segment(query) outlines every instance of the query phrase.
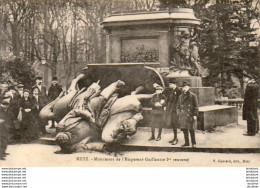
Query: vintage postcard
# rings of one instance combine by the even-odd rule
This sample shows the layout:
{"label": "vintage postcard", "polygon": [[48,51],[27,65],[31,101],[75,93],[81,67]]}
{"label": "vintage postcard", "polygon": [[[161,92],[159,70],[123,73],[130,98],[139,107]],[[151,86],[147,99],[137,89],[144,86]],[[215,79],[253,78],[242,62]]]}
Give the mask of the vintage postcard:
{"label": "vintage postcard", "polygon": [[36,166],[67,167],[72,166],[138,166],[189,167],[193,166],[220,167],[226,166],[235,167],[256,167],[260,166],[259,99],[259,74],[260,4],[259,0],[236,1],[232,0],[202,1],[175,0],[177,1],[154,0],[29,0],[0,0],[0,91],[1,95],[0,118],[0,167],[21,166],[27,167]]}

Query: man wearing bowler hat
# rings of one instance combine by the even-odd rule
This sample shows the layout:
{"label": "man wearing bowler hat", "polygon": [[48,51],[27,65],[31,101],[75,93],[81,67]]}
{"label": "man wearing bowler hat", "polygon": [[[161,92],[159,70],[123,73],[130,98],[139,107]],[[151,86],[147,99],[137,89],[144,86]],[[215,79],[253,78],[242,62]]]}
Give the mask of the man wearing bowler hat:
{"label": "man wearing bowler hat", "polygon": [[56,99],[62,91],[62,87],[58,84],[58,79],[57,77],[53,77],[52,79],[52,83],[49,89],[48,94],[48,98],[49,102],[50,102]]}
{"label": "man wearing bowler hat", "polygon": [[165,122],[166,127],[169,127],[173,129],[174,137],[173,139],[168,142],[175,146],[178,142],[177,132],[178,124],[178,119],[177,112],[176,108],[179,96],[182,94],[182,90],[178,87],[177,88],[177,83],[175,79],[168,79],[167,82],[169,86],[169,88],[166,88],[164,92],[164,95],[165,93],[167,99],[166,101],[166,105]]}
{"label": "man wearing bowler hat", "polygon": [[191,137],[192,147],[196,147],[196,142],[195,135],[196,125],[198,113],[198,102],[196,94],[192,93],[189,89],[190,89],[190,85],[186,82],[184,82],[183,85],[183,92],[180,96],[178,100],[177,107],[177,112],[179,120],[179,125],[184,134],[185,144],[181,146],[184,146],[182,147],[190,146],[189,137],[189,132]]}

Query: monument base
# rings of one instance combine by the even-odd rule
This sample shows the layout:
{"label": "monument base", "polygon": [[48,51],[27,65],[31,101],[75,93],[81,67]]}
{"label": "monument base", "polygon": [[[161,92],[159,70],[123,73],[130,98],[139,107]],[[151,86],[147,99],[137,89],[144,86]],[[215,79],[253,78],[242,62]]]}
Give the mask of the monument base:
{"label": "monument base", "polygon": [[190,91],[196,94],[198,99],[198,102],[200,107],[205,106],[215,105],[215,89],[212,87],[193,87],[189,89],[191,90]]}
{"label": "monument base", "polygon": [[176,80],[177,81],[177,85],[180,86],[182,86],[184,82],[185,82],[189,83],[191,87],[202,87],[202,78],[200,77],[195,76],[179,77],[171,77],[167,76],[166,78],[172,78]]}
{"label": "monument base", "polygon": [[[209,106],[207,106],[199,107],[199,114],[197,128],[199,130],[209,130],[217,126],[223,126],[234,123],[238,123],[238,108],[233,106],[213,105]],[[143,121],[138,124],[138,126],[142,127],[146,127],[151,125],[151,115],[152,117],[151,112],[152,108],[143,108],[143,114],[144,118]]]}

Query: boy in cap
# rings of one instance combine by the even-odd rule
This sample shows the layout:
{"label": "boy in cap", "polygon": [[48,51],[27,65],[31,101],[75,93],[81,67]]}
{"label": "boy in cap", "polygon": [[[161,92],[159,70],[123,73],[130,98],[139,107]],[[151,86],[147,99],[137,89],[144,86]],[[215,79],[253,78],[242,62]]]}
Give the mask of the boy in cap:
{"label": "boy in cap", "polygon": [[195,136],[196,124],[198,113],[198,102],[196,94],[192,93],[190,90],[190,86],[187,82],[183,82],[183,92],[180,96],[178,100],[177,107],[179,122],[179,125],[184,134],[185,144],[181,146],[185,147],[190,145],[189,138],[189,132],[190,134],[192,143],[192,147],[196,147],[196,141]]}
{"label": "boy in cap", "polygon": [[168,81],[169,87],[164,92],[167,98],[166,103],[166,108],[165,121],[166,127],[170,127],[173,129],[174,137],[173,139],[168,142],[172,144],[172,145],[176,145],[178,143],[177,130],[178,126],[178,122],[177,109],[176,109],[179,96],[182,94],[182,90],[178,87],[177,86],[177,81],[173,79],[169,79]]}
{"label": "boy in cap", "polygon": [[163,90],[164,89],[160,86],[156,84],[155,87],[155,92],[156,92],[152,99],[151,98],[152,114],[151,112],[152,117],[151,126],[151,130],[152,134],[149,140],[154,140],[155,138],[155,128],[158,127],[159,127],[159,132],[156,141],[157,141],[161,140],[161,136],[162,128],[163,124],[164,110],[166,99],[165,95],[162,94]]}

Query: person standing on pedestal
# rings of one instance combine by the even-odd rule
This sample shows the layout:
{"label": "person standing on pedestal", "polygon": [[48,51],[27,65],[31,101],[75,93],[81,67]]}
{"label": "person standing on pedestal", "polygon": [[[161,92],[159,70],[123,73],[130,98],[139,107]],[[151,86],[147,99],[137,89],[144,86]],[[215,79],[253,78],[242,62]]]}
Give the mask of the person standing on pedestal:
{"label": "person standing on pedestal", "polygon": [[[57,98],[62,91],[63,91],[61,86],[58,83],[58,79],[57,77],[53,77],[52,80],[52,84],[49,89],[48,94],[48,98],[49,102],[51,102]],[[55,122],[53,119],[52,122],[51,128],[55,128]]]}
{"label": "person standing on pedestal", "polygon": [[166,106],[165,123],[166,127],[170,127],[173,129],[174,137],[173,139],[168,142],[175,146],[178,142],[177,131],[178,126],[178,122],[177,109],[176,109],[179,96],[182,94],[182,90],[178,87],[177,88],[177,84],[176,80],[172,80],[174,79],[168,81],[169,84],[169,88],[166,89],[164,93],[165,93],[167,99],[166,102]]}
{"label": "person standing on pedestal", "polygon": [[255,80],[252,78],[245,77],[244,80],[247,84],[244,97],[243,112],[243,120],[246,120],[247,122],[247,134],[243,134],[246,136],[255,136],[256,132],[257,134],[259,130],[259,123],[257,111],[258,98],[259,94],[259,87]]}
{"label": "person standing on pedestal", "polygon": [[198,111],[198,100],[196,94],[192,93],[190,90],[190,86],[187,82],[183,82],[183,94],[181,94],[178,100],[177,108],[177,112],[179,120],[179,125],[184,134],[185,144],[181,146],[184,146],[182,147],[190,146],[189,137],[189,132],[190,134],[192,143],[192,147],[196,147],[195,130],[196,130]]}
{"label": "person standing on pedestal", "polygon": [[152,134],[149,140],[154,140],[155,138],[155,128],[158,127],[159,129],[158,137],[157,137],[156,141],[162,140],[161,139],[161,135],[163,123],[164,113],[164,108],[166,104],[166,99],[165,95],[162,94],[163,90],[164,89],[160,86],[158,84],[155,88],[156,92],[152,99],[151,98],[152,114],[151,112],[152,117],[151,126],[151,130]]}

